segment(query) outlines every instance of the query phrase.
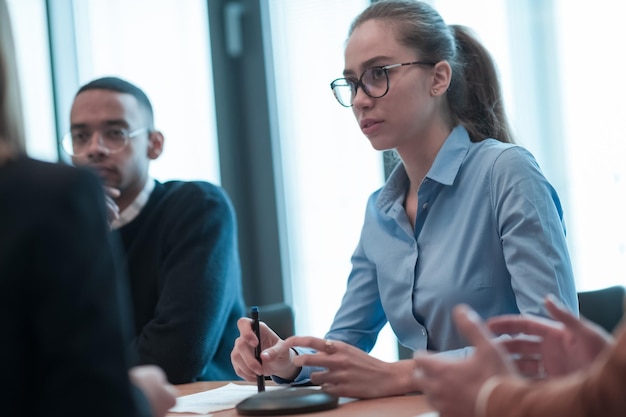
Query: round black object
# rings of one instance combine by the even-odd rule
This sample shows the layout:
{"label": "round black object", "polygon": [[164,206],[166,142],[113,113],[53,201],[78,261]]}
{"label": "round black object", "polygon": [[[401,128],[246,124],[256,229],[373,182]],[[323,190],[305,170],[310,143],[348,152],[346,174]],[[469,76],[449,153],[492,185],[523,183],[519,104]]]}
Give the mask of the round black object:
{"label": "round black object", "polygon": [[290,387],[288,388],[280,389],[262,392],[254,395],[244,400],[237,404],[236,409],[239,415],[258,416],[280,415],[306,413],[332,409],[338,407],[338,397],[329,394],[318,389],[301,387]]}

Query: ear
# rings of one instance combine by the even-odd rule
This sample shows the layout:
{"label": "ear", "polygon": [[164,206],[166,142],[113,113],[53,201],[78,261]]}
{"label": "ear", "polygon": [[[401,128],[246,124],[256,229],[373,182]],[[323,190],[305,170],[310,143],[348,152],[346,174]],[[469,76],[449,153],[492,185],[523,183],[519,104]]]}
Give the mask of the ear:
{"label": "ear", "polygon": [[153,160],[157,159],[161,154],[163,150],[164,142],[164,138],[163,134],[159,131],[150,131],[148,139],[148,147],[147,154],[150,159]]}
{"label": "ear", "polygon": [[434,65],[434,72],[433,81],[431,87],[431,96],[437,96],[444,95],[449,87],[451,80],[451,76],[452,72],[451,67],[447,61],[441,61]]}

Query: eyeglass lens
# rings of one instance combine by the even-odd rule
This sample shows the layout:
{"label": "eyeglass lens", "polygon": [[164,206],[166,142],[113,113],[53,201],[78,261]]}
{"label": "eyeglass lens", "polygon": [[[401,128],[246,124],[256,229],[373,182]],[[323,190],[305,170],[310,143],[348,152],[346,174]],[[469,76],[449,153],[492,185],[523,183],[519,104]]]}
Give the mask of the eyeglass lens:
{"label": "eyeglass lens", "polygon": [[385,95],[388,90],[388,75],[385,69],[378,67],[366,69],[361,76],[359,81],[344,79],[335,80],[332,84],[334,94],[337,99],[343,106],[350,107],[359,87],[369,96],[373,98],[379,98]]}
{"label": "eyeglass lens", "polygon": [[[93,132],[81,131],[72,131],[63,137],[63,147],[66,152],[71,155],[81,155],[87,153],[93,139]],[[117,128],[111,128],[98,132],[97,139],[101,145],[109,151],[114,152],[121,150],[126,144],[130,136],[130,135],[126,130]]]}

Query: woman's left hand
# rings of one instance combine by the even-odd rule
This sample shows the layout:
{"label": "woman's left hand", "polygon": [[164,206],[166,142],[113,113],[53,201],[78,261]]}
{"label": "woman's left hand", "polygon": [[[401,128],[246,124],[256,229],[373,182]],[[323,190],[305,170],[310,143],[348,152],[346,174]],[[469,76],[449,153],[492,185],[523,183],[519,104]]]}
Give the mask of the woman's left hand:
{"label": "woman's left hand", "polygon": [[306,347],[314,349],[317,353],[299,355],[294,358],[294,366],[313,366],[326,368],[326,370],[312,373],[311,382],[322,387],[324,391],[340,397],[361,398],[372,398],[403,394],[412,390],[405,384],[410,384],[415,367],[412,361],[402,361],[391,363],[385,362],[375,358],[355,347],[344,342],[328,340],[313,337],[293,336],[284,341],[290,347]]}

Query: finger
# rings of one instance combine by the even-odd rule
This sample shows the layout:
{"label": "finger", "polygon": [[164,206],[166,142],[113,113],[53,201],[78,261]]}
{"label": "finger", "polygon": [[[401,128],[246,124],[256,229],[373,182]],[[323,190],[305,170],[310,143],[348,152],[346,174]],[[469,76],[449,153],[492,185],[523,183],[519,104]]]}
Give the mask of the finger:
{"label": "finger", "polygon": [[476,312],[467,305],[462,304],[455,307],[453,311],[454,320],[459,331],[466,337],[470,344],[478,348],[482,346],[491,345],[490,341],[494,336]]}
{"label": "finger", "polygon": [[326,388],[330,387],[332,385],[330,380],[330,376],[331,376],[329,371],[319,371],[311,373],[310,378],[310,379],[313,384],[322,386],[326,383]]}
{"label": "finger", "polygon": [[311,378],[311,382],[315,384],[320,386],[322,390],[323,391],[335,396],[340,397],[345,396],[345,393],[341,385],[334,384],[330,382],[316,382],[312,379]]}
{"label": "finger", "polygon": [[246,375],[249,380],[255,380],[257,375],[264,375],[264,366],[258,361],[254,355],[247,355],[242,357],[245,366],[244,371]]}
{"label": "finger", "polygon": [[235,344],[231,354],[231,361],[234,367],[238,367],[237,374],[248,380],[254,380],[256,376],[263,374],[263,365],[259,362],[255,356],[255,349],[259,342],[251,327],[252,320],[246,317],[243,317],[238,320],[237,325],[241,335],[235,340]]}
{"label": "finger", "polygon": [[235,340],[235,345],[231,353],[231,362],[236,369],[239,369],[238,374],[248,380],[255,379],[255,376],[263,373],[263,365],[254,357],[254,347],[250,345],[247,341],[240,337]]}
{"label": "finger", "polygon": [[514,363],[519,373],[525,377],[530,378],[537,379],[541,378],[545,376],[545,370],[542,358],[539,354],[534,356],[526,356],[520,357],[515,359]]}
{"label": "finger", "polygon": [[432,375],[439,375],[442,369],[449,361],[444,359],[435,357],[430,354],[418,354],[413,358],[416,368],[415,375],[416,379],[422,380],[427,378]]}
{"label": "finger", "polygon": [[106,202],[107,210],[113,214],[119,214],[119,206],[113,202],[108,200]]}
{"label": "finger", "polygon": [[253,347],[257,347],[258,340],[252,328],[252,319],[245,317],[241,317],[237,322],[237,326],[240,334],[240,338]]}
{"label": "finger", "polygon": [[290,347],[294,347],[298,346],[311,348],[319,352],[335,353],[334,352],[340,342],[327,340],[309,336],[292,336],[285,340],[285,343]]}
{"label": "finger", "polygon": [[[415,371],[413,376],[416,387],[419,387],[419,391],[428,396],[429,397],[434,396],[435,387],[445,378],[442,376],[446,370],[446,366],[447,362],[439,358],[427,356],[419,356],[418,368]],[[433,399],[430,397],[429,402]]]}
{"label": "finger", "polygon": [[[237,325],[240,335],[240,337],[253,347],[256,347],[259,341],[252,327],[253,321],[247,317],[242,317],[237,321]],[[265,322],[261,321],[260,320],[259,325],[261,347],[264,349],[275,345],[281,340],[275,332],[270,328],[269,328]]]}
{"label": "finger", "polygon": [[284,341],[280,340],[272,346],[265,349],[261,352],[261,357],[263,361],[277,360],[289,357],[290,352],[290,347],[286,345]]}
{"label": "finger", "polygon": [[545,301],[545,305],[547,309],[550,314],[554,319],[563,323],[566,327],[573,328],[578,328],[582,326],[582,325],[578,317],[576,316],[561,303],[554,295],[551,294],[546,297]]}
{"label": "finger", "polygon": [[605,339],[612,337],[605,329],[583,316],[579,318],[555,297],[551,295],[545,298],[546,307],[551,315],[573,333],[580,335],[588,335],[595,334]]}
{"label": "finger", "polygon": [[104,186],[104,190],[106,195],[114,199],[118,198],[121,194],[120,190],[109,186]]}
{"label": "finger", "polygon": [[[416,383],[416,385],[420,387],[422,392],[424,392],[424,385],[429,379],[429,372],[424,365],[429,361],[425,360],[421,360],[427,358],[419,358],[420,360],[416,363],[416,367],[413,374],[413,378]],[[418,357],[413,359],[417,361]]]}
{"label": "finger", "polygon": [[107,217],[109,221],[116,220],[119,218],[119,208],[115,203],[111,203],[107,201],[106,205]]}
{"label": "finger", "polygon": [[245,380],[251,382],[256,381],[256,374],[249,369],[245,367],[240,366],[236,365],[238,366],[234,366],[235,373],[240,377]]}
{"label": "finger", "polygon": [[544,337],[556,331],[561,331],[564,325],[556,321],[540,317],[532,316],[510,315],[504,316],[498,316],[490,318],[487,322],[489,329],[496,334],[518,334],[522,333],[530,335],[534,335]]}
{"label": "finger", "polygon": [[504,347],[505,350],[511,354],[522,355],[528,356],[537,355],[542,353],[542,339],[537,337],[531,337],[525,336],[523,337],[517,337],[510,339],[506,339],[498,340],[497,342],[500,346]]}
{"label": "finger", "polygon": [[293,365],[299,367],[321,367],[329,369],[335,369],[338,363],[337,361],[340,356],[334,355],[330,355],[323,353],[318,352],[311,354],[306,354],[298,355],[293,358]]}
{"label": "finger", "polygon": [[253,372],[250,369],[246,368],[239,368],[236,372],[240,377],[247,381],[253,382],[256,381],[257,374]]}
{"label": "finger", "polygon": [[164,387],[169,394],[173,397],[173,402],[172,406],[175,405],[176,401],[176,397],[180,394],[179,390],[173,385],[168,383],[164,385]]}

